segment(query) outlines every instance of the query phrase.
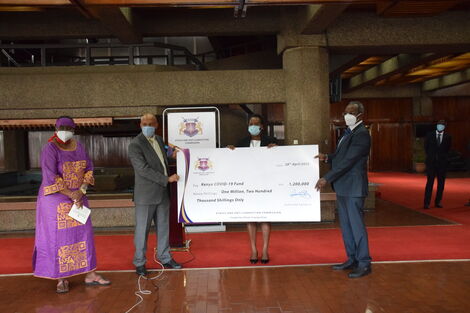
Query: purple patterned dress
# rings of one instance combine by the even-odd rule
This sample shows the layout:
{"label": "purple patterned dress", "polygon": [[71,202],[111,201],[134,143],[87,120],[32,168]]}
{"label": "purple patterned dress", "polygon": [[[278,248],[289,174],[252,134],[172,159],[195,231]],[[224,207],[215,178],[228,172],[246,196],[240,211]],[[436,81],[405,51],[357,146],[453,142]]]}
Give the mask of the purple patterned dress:
{"label": "purple patterned dress", "polygon": [[[33,255],[33,264],[34,276],[52,279],[64,278],[92,271],[96,268],[96,256],[91,219],[90,217],[85,225],[67,216],[73,204],[72,200],[59,192],[66,188],[73,191],[78,190],[83,183],[94,184],[93,171],[93,164],[82,145],[76,141],[76,149],[72,151],[61,150],[54,142],[49,142],[43,149],[41,156],[42,180],[37,200],[36,215],[35,245]],[[82,204],[88,207],[88,199],[84,196]]]}

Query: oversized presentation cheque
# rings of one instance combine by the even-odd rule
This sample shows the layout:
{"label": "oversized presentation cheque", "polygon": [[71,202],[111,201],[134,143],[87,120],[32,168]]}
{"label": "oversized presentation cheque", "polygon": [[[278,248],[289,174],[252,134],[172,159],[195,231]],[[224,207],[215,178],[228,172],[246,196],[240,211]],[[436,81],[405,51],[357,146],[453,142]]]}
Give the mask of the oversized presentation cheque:
{"label": "oversized presentation cheque", "polygon": [[271,148],[264,147],[254,148],[238,148],[231,150],[227,148],[187,149],[180,151],[177,155],[177,172],[180,177],[178,184],[178,211],[179,221],[185,223],[244,222],[269,222],[320,221],[320,194],[313,188],[319,177],[319,161],[313,157],[318,154],[318,145],[298,145],[294,146],[278,146]]}

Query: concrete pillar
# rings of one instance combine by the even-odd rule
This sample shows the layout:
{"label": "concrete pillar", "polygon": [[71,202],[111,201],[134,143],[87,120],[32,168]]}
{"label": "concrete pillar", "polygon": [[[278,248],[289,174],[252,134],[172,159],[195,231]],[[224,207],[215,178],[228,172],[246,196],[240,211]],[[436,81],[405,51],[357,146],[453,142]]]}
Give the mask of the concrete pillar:
{"label": "concrete pillar", "polygon": [[28,158],[28,145],[27,132],[23,130],[8,130],[3,132],[4,136],[4,159],[5,171],[18,171],[22,172],[28,169],[29,165]]}
{"label": "concrete pillar", "polygon": [[285,110],[285,128],[286,144],[295,144],[295,140],[299,144],[319,144],[319,148],[321,152],[330,152],[330,145],[329,141],[330,135],[329,128],[330,120],[329,85],[328,52],[324,47],[309,46],[307,47],[297,47],[284,50],[283,55],[283,68],[285,72],[286,99]]}

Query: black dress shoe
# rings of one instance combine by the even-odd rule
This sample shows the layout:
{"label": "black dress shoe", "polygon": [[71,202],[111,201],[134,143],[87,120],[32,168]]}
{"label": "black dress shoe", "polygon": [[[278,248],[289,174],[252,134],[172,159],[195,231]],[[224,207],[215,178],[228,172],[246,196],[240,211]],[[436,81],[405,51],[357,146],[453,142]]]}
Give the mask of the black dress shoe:
{"label": "black dress shoe", "polygon": [[178,263],[172,259],[170,261],[162,265],[166,268],[175,269],[182,269],[182,265]]}
{"label": "black dress shoe", "polygon": [[264,264],[265,264],[269,263],[270,259],[269,261],[269,257],[268,259],[261,259],[261,263]]}
{"label": "black dress shoe", "polygon": [[434,205],[436,206],[434,207],[439,208],[443,208],[443,206],[439,203],[438,203]]}
{"label": "black dress shoe", "polygon": [[250,259],[250,263],[252,264],[256,264],[258,261],[257,257],[256,259]]}
{"label": "black dress shoe", "polygon": [[337,264],[332,266],[332,269],[335,270],[344,270],[353,269],[357,266],[357,262],[351,261],[349,260],[341,264]]}
{"label": "black dress shoe", "polygon": [[429,209],[429,205],[424,205],[423,209]]}
{"label": "black dress shoe", "polygon": [[136,267],[136,274],[140,275],[145,276],[149,273],[148,272],[146,269],[145,265],[141,266]]}
{"label": "black dress shoe", "polygon": [[352,272],[348,274],[349,278],[359,278],[367,275],[371,273],[371,267],[370,265],[366,267],[358,267],[352,271]]}

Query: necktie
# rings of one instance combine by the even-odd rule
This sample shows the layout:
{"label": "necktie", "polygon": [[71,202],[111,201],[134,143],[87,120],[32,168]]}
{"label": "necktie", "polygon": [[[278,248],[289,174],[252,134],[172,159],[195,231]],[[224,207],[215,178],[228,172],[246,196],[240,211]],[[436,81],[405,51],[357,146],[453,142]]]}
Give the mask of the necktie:
{"label": "necktie", "polygon": [[437,140],[439,146],[441,143],[441,135],[439,132],[438,135]]}
{"label": "necktie", "polygon": [[338,143],[338,146],[336,147],[339,147],[344,139],[352,133],[351,129],[348,126],[343,133],[343,134]]}
{"label": "necktie", "polygon": [[162,165],[164,170],[164,174],[167,175],[167,171],[166,166],[164,160],[163,154],[157,141],[153,138],[149,138],[149,141],[152,147],[156,153]]}

